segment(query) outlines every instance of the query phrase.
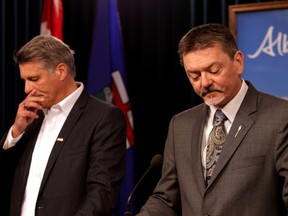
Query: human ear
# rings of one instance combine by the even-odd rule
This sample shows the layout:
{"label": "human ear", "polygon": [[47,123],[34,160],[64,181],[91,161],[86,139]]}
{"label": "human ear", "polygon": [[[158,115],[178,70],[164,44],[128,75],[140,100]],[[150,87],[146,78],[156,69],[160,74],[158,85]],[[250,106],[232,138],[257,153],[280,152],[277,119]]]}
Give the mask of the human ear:
{"label": "human ear", "polygon": [[234,63],[237,69],[238,74],[242,74],[242,73],[244,69],[244,56],[242,52],[241,51],[237,51],[234,56]]}
{"label": "human ear", "polygon": [[64,80],[67,75],[68,71],[67,73],[67,68],[66,64],[62,63],[59,63],[56,69],[59,75],[60,79],[60,80]]}

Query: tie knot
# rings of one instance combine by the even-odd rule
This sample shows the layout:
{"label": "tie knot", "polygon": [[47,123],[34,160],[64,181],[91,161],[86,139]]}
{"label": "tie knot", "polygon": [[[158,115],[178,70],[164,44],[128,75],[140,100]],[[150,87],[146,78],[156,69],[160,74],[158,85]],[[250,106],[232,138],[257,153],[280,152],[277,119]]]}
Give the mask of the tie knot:
{"label": "tie knot", "polygon": [[217,109],[215,113],[214,118],[213,124],[215,125],[216,124],[223,123],[226,119],[227,121],[227,118],[223,112],[221,110]]}

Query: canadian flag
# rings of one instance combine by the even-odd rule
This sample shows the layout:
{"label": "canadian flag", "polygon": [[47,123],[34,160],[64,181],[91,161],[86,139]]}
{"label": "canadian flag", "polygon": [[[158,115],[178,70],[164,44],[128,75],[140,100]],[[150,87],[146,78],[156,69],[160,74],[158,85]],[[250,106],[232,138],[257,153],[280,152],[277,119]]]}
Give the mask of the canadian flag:
{"label": "canadian flag", "polygon": [[43,9],[41,27],[40,34],[42,35],[47,34],[52,35],[56,37],[61,40],[63,40],[63,35],[62,31],[63,25],[63,11],[62,0],[44,0],[44,4]]}

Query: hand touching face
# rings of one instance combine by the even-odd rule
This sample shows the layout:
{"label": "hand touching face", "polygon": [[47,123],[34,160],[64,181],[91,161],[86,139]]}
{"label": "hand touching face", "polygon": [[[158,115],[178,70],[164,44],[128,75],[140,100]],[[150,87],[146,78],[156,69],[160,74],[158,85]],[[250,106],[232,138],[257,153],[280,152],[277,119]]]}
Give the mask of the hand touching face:
{"label": "hand touching face", "polygon": [[19,105],[15,120],[13,127],[12,133],[13,137],[19,136],[34,119],[38,117],[37,113],[40,109],[45,108],[49,108],[60,101],[61,93],[61,79],[57,69],[54,71],[49,71],[43,68],[41,64],[37,62],[31,62],[19,65],[20,73],[21,77],[25,83],[25,92],[27,96]]}
{"label": "hand touching face", "polygon": [[27,96],[24,100],[24,101],[19,104],[15,120],[12,131],[12,136],[14,137],[18,137],[34,119],[38,118],[37,114],[38,110],[42,109],[41,103],[44,101],[44,97],[37,96],[37,90],[33,89]]}

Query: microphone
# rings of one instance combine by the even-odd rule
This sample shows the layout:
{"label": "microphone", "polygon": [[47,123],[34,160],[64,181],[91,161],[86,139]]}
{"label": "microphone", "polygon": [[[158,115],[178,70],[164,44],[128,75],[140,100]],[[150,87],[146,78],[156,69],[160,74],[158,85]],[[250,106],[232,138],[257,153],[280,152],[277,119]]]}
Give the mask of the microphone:
{"label": "microphone", "polygon": [[147,174],[150,170],[154,167],[162,166],[163,160],[163,156],[159,154],[157,154],[151,159],[150,164],[150,165],[138,182],[137,182],[129,196],[127,200],[126,212],[125,212],[124,216],[132,216],[131,209],[131,199],[134,194],[136,190]]}

